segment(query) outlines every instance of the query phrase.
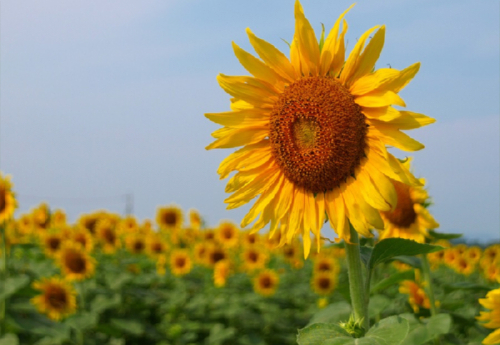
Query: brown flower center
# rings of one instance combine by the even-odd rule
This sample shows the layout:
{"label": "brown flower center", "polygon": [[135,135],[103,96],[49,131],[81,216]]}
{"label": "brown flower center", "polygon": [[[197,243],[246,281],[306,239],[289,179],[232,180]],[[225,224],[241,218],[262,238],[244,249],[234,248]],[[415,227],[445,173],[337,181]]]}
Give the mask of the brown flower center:
{"label": "brown flower center", "polygon": [[326,277],[320,277],[318,281],[318,285],[321,289],[326,290],[330,288],[332,283],[330,278]]}
{"label": "brown flower center", "polygon": [[265,275],[260,277],[260,283],[261,287],[265,288],[266,289],[271,288],[273,284],[271,278],[269,276]]}
{"label": "brown flower center", "polygon": [[168,211],[164,213],[163,218],[164,224],[168,225],[169,226],[175,226],[177,223],[177,215],[175,212],[171,211]]}
{"label": "brown flower center", "polygon": [[135,253],[139,253],[143,251],[145,247],[144,242],[140,240],[136,240],[133,245],[133,249]]}
{"label": "brown flower center", "polygon": [[329,262],[323,261],[318,264],[318,271],[330,271],[332,268]]}
{"label": "brown flower center", "polygon": [[86,261],[82,254],[78,252],[74,251],[70,251],[66,253],[65,258],[66,267],[72,272],[75,273],[84,273],[86,270]]}
{"label": "brown flower center", "polygon": [[67,306],[68,302],[66,291],[61,287],[57,286],[50,286],[47,290],[45,296],[47,303],[48,304],[53,308],[58,310],[62,310]]}
{"label": "brown flower center", "polygon": [[48,245],[51,250],[54,251],[58,250],[61,244],[61,242],[60,238],[56,237],[50,237],[48,240]]}
{"label": "brown flower center", "polygon": [[305,77],[293,83],[281,94],[272,111],[270,122],[270,139],[273,156],[286,177],[296,185],[314,193],[322,192],[336,188],[350,176],[354,175],[354,171],[364,156],[366,129],[365,117],[347,89],[334,79],[327,77]]}
{"label": "brown flower center", "polygon": [[393,224],[399,227],[403,228],[407,228],[414,223],[417,215],[414,210],[414,204],[412,200],[410,195],[410,191],[408,186],[400,182],[392,180],[393,184],[395,188],[397,195],[397,205],[394,211],[382,212],[385,217]]}
{"label": "brown flower center", "polygon": [[103,230],[103,237],[106,243],[112,245],[114,245],[116,240],[116,235],[114,231],[110,228],[107,228]]}
{"label": "brown flower center", "polygon": [[176,257],[175,264],[175,266],[179,268],[183,268],[186,264],[186,258],[184,257]]}
{"label": "brown flower center", "polygon": [[163,247],[161,243],[160,242],[157,242],[153,243],[152,247],[152,251],[155,253],[161,253],[163,251]]}
{"label": "brown flower center", "polygon": [[257,253],[254,251],[250,251],[249,253],[248,251],[247,257],[250,262],[255,263],[258,261],[258,253]]}

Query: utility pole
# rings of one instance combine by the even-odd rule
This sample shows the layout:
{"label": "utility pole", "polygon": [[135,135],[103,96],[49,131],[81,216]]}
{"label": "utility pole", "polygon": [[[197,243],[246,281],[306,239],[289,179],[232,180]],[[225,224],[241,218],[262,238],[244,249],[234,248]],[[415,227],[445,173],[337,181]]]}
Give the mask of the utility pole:
{"label": "utility pole", "polygon": [[133,193],[129,193],[125,195],[126,199],[125,214],[125,215],[129,215],[133,213],[134,201],[134,197]]}

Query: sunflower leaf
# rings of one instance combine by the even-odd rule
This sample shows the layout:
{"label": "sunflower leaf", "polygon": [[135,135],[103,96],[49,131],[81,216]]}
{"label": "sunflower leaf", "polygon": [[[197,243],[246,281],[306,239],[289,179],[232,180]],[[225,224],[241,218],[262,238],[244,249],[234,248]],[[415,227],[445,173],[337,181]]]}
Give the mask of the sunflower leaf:
{"label": "sunflower leaf", "polygon": [[376,265],[401,255],[411,256],[429,253],[441,250],[444,247],[432,245],[419,243],[412,240],[397,238],[388,238],[377,243],[374,248],[368,267],[369,269],[373,269]]}
{"label": "sunflower leaf", "polygon": [[435,240],[440,240],[440,239],[444,240],[448,240],[455,239],[462,237],[462,234],[447,233],[443,233],[437,232],[433,230],[429,230],[428,233],[431,238]]}
{"label": "sunflower leaf", "polygon": [[312,345],[329,344],[332,340],[340,338],[349,341],[353,339],[342,327],[336,324],[326,323],[316,323],[303,328],[298,331],[297,340],[298,345]]}
{"label": "sunflower leaf", "polygon": [[415,275],[413,270],[407,270],[405,271],[396,273],[384,279],[371,288],[371,293],[374,293],[385,289],[389,287],[393,286],[401,281],[406,280],[414,280]]}

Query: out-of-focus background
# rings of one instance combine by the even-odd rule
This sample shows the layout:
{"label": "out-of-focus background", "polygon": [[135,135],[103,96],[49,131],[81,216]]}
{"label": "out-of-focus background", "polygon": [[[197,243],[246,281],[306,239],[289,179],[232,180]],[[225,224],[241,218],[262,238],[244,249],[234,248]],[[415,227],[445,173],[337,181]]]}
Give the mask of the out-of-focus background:
{"label": "out-of-focus background", "polygon": [[[19,202],[18,214],[25,212],[44,200],[53,208],[63,208],[73,222],[80,214],[102,208],[121,213],[129,211],[141,218],[154,218],[157,206],[175,203],[184,209],[197,208],[211,226],[221,219],[232,219],[239,222],[249,207],[226,211],[224,202],[226,181],[220,181],[216,172],[218,165],[232,150],[205,151],[204,147],[212,141],[210,133],[219,127],[202,116],[207,113],[229,110],[229,98],[216,83],[217,73],[232,75],[247,74],[232,54],[231,40],[252,53],[244,28],[250,27],[254,33],[286,52],[294,30],[293,1],[159,1],[107,0],[98,2],[46,0],[42,1],[3,1],[0,7],[0,171],[12,175]],[[399,158],[413,154],[415,175],[427,178],[428,189],[434,201],[431,211],[441,224],[440,231],[464,233],[466,239],[479,242],[498,241],[500,236],[499,137],[499,3],[460,1],[392,1],[378,2],[361,1],[345,16],[350,27],[347,35],[349,52],[363,32],[375,25],[387,25],[385,46],[376,67],[404,68],[418,60],[422,63],[420,72],[402,93],[409,110],[426,114],[437,119],[437,123],[408,133],[427,146],[418,153],[394,152]],[[322,22],[329,31],[339,14],[350,5],[351,1],[304,0],[301,5],[319,37]]]}

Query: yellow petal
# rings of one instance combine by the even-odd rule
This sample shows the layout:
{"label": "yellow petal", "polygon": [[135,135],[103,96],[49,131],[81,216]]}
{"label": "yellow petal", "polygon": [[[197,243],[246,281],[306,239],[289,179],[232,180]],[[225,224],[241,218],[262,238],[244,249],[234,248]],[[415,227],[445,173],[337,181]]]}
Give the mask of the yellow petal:
{"label": "yellow petal", "polygon": [[383,107],[391,105],[397,105],[405,107],[406,105],[400,96],[394,92],[390,91],[380,91],[376,90],[363,95],[355,97],[355,103],[363,107]]}
{"label": "yellow petal", "polygon": [[338,52],[340,45],[342,48],[344,47],[343,36],[345,34],[345,30],[343,31],[342,40],[339,38],[338,39],[340,24],[347,13],[356,4],[353,4],[346,10],[341,14],[330,31],[324,43],[320,58],[320,75],[326,75],[330,70],[330,68],[334,59],[337,55],[341,55],[342,63],[344,62],[344,51],[342,50],[341,54]]}
{"label": "yellow petal", "polygon": [[284,179],[284,175],[280,174],[276,174],[275,178],[271,177],[277,183],[270,184],[267,189],[263,190],[261,195],[251,208],[247,214],[241,222],[241,227],[245,227],[255,220],[255,219],[272,200],[280,189]]}
{"label": "yellow petal", "polygon": [[381,211],[387,211],[391,209],[391,205],[378,190],[373,183],[368,173],[364,170],[356,176],[356,180],[360,183],[361,188],[360,190],[362,195],[367,202],[373,207]]}
{"label": "yellow petal", "polygon": [[273,69],[268,66],[263,62],[244,50],[240,48],[235,42],[232,43],[234,52],[239,61],[246,70],[257,78],[265,81],[272,85],[278,86],[279,91],[282,91],[282,85],[285,80],[278,75]]}
{"label": "yellow petal", "polygon": [[304,202],[304,191],[300,188],[295,188],[295,191],[290,212],[290,217],[288,225],[287,236],[287,243],[290,243],[295,234],[300,230],[302,223],[303,218]]}
{"label": "yellow petal", "polygon": [[232,111],[217,113],[206,113],[205,116],[210,120],[218,124],[228,127],[235,128],[258,127],[265,127],[269,125],[269,111],[262,111],[254,108],[240,111]]}
{"label": "yellow petal", "polygon": [[231,204],[236,203],[241,201],[247,203],[252,199],[270,186],[270,184],[275,182],[279,174],[275,174],[279,170],[275,169],[273,172],[270,167],[267,172],[262,175],[269,175],[269,178],[262,178],[262,176],[258,176],[237,190],[229,197],[224,200],[226,203]]}
{"label": "yellow petal", "polygon": [[231,129],[224,131],[224,136],[220,137],[215,141],[206,147],[207,150],[215,148],[232,148],[256,143],[266,138],[269,134],[269,130],[266,128],[261,128],[253,128]]}
{"label": "yellow petal", "polygon": [[358,79],[372,72],[379,57],[384,44],[385,34],[385,25],[382,25],[379,30],[375,33],[359,58],[358,63],[356,68],[353,72],[349,82],[353,83]]}
{"label": "yellow petal", "polygon": [[303,232],[303,241],[304,255],[304,259],[307,259],[310,252],[311,244],[310,232],[309,231],[304,229]]}
{"label": "yellow petal", "polygon": [[363,34],[357,42],[355,46],[351,52],[347,60],[340,76],[340,82],[348,88],[349,88],[352,81],[352,78],[359,64],[360,60],[360,54],[364,47],[366,41],[372,32],[376,30],[380,26],[377,26],[370,29]]}
{"label": "yellow petal", "polygon": [[296,21],[295,26],[296,38],[298,42],[299,53],[301,58],[301,66],[303,75],[307,76],[311,75],[315,76],[318,75],[319,57],[319,45],[313,29],[304,14],[299,1],[295,1],[295,19]]}
{"label": "yellow petal", "polygon": [[406,86],[416,74],[419,70],[420,66],[419,62],[416,63],[406,68],[401,71],[398,77],[391,81],[383,84],[380,88],[381,89],[391,90],[395,92],[398,92]]}
{"label": "yellow petal", "polygon": [[423,149],[425,146],[419,142],[400,131],[396,128],[392,126],[379,121],[375,125],[375,119],[370,127],[370,131],[373,131],[377,137],[381,139],[385,144],[398,148],[405,151],[415,151]]}
{"label": "yellow petal", "polygon": [[408,111],[400,111],[400,116],[394,119],[386,122],[396,127],[396,128],[406,130],[418,128],[435,122],[436,120],[423,114],[416,113]]}
{"label": "yellow petal", "polygon": [[291,196],[294,190],[294,186],[285,176],[283,185],[281,189],[278,194],[276,208],[276,213],[280,218],[285,216],[289,209],[292,203],[293,198],[289,196]]}
{"label": "yellow petal", "polygon": [[390,106],[385,106],[383,107],[372,107],[362,108],[362,112],[369,120],[374,119],[376,119],[382,121],[389,121],[397,118],[401,116],[400,111]]}
{"label": "yellow petal", "polygon": [[286,56],[271,44],[259,38],[253,34],[249,28],[246,29],[251,44],[254,48],[257,53],[264,62],[278,74],[282,77],[289,82],[296,80],[296,75],[292,65]]}
{"label": "yellow petal", "polygon": [[245,160],[248,158],[253,157],[257,158],[261,155],[269,152],[270,148],[269,144],[267,140],[264,140],[257,143],[250,145],[248,145],[232,153],[228,156],[221,162],[217,171],[221,179],[225,178],[229,175],[231,171],[236,170],[241,163],[245,164]]}
{"label": "yellow petal", "polygon": [[268,108],[272,108],[277,96],[277,91],[273,91],[269,85],[263,81],[251,77],[237,76],[227,76],[220,73],[217,77],[219,84],[227,93],[233,96],[257,107]]}
{"label": "yellow petal", "polygon": [[370,74],[367,74],[356,80],[351,86],[349,90],[351,94],[356,96],[365,94],[377,89],[377,88],[386,83],[393,80],[400,75],[400,71],[390,68],[381,68]]}

